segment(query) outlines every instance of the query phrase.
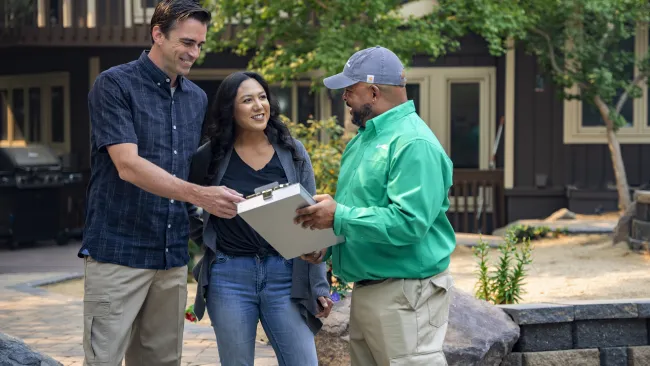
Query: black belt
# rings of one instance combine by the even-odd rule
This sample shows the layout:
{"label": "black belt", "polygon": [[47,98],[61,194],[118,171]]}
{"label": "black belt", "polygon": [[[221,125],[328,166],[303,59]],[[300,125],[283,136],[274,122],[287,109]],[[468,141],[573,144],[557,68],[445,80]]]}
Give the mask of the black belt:
{"label": "black belt", "polygon": [[388,279],[381,279],[379,280],[364,280],[356,281],[355,284],[358,285],[363,286],[367,286],[372,285],[379,284],[387,280]]}

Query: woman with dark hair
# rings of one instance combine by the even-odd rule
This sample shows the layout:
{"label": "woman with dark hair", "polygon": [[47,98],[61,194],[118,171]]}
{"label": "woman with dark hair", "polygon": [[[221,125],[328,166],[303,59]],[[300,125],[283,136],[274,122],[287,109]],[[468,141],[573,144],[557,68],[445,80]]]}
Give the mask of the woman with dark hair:
{"label": "woman with dark hair", "polygon": [[[193,233],[202,233],[205,254],[193,272],[198,284],[194,311],[200,320],[206,306],[216,335],[221,365],[253,365],[257,325],[260,320],[281,365],[294,366],[318,365],[314,339],[322,324],[320,318],[328,316],[333,303],[329,298],[329,286],[324,265],[312,265],[298,258],[286,260],[240,217],[236,215],[236,206],[231,204],[232,218],[223,218],[203,213],[202,229],[197,230],[195,219]],[[259,75],[252,72],[236,72],[223,80],[215,96],[206,124],[206,136],[210,142],[210,161],[205,180],[206,184],[226,187],[245,196],[255,193],[254,189],[271,183],[301,183],[311,194],[315,194],[315,179],[309,156],[302,144],[291,136],[288,129],[279,118],[279,107],[271,94],[267,82]]]}

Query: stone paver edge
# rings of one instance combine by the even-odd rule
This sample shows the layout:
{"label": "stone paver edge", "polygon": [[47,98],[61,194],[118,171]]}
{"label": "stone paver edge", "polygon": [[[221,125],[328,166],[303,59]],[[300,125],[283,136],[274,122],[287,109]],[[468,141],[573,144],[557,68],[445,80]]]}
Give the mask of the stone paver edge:
{"label": "stone paver edge", "polygon": [[26,293],[33,295],[57,295],[49,291],[40,287],[50,285],[71,280],[83,278],[84,274],[77,272],[72,273],[67,273],[54,276],[38,280],[30,281],[8,286],[7,288]]}
{"label": "stone paver edge", "polygon": [[[52,296],[66,299],[69,301],[81,302],[81,300],[73,299],[68,296],[52,292],[40,287],[82,278],[85,274],[77,272],[73,272],[71,273],[66,273],[40,279],[7,286],[6,288],[37,296]],[[191,334],[203,334],[207,333],[213,335],[211,328],[193,323],[184,323],[185,331]],[[256,345],[265,348],[272,349],[271,345],[256,339]]]}

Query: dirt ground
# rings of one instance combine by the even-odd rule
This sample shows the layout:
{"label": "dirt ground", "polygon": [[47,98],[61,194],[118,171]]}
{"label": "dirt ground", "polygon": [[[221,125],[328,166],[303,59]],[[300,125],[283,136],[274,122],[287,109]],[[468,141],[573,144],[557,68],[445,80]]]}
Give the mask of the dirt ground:
{"label": "dirt ground", "polygon": [[[534,241],[532,256],[533,263],[529,265],[524,288],[526,292],[522,297],[522,303],[528,303],[569,300],[643,298],[650,298],[650,288],[647,284],[650,279],[650,256],[631,252],[624,243],[613,246],[609,237],[604,235],[579,235]],[[477,261],[468,247],[458,247],[452,256],[451,269],[457,288],[473,293],[476,280]],[[495,248],[490,251],[491,264],[495,264],[499,253]]]}
{"label": "dirt ground", "polygon": [[[650,256],[629,251],[625,244],[612,245],[608,235],[578,235],[535,241],[532,256],[533,262],[528,268],[528,274],[525,283],[522,303],[527,303],[585,299],[605,299],[650,298]],[[459,246],[452,255],[451,271],[458,289],[473,293],[476,281],[475,272],[477,268],[476,260],[470,248]],[[83,280],[79,279],[47,286],[48,290],[81,299],[83,295]],[[196,283],[188,283],[188,304],[193,303],[196,290]],[[499,252],[495,249],[490,250],[491,264],[495,264]],[[261,327],[258,325],[258,339],[266,342],[266,337]],[[208,313],[199,324],[210,326]]]}

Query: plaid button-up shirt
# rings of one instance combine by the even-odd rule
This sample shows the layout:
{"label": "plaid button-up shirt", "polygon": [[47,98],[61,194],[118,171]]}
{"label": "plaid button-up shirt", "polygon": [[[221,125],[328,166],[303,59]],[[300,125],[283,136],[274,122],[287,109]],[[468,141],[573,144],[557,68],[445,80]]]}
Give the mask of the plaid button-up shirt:
{"label": "plaid button-up shirt", "polygon": [[111,68],[101,73],[96,80],[89,94],[88,101],[91,123],[91,176],[87,194],[86,224],[79,256],[87,254],[98,261],[145,269],[166,269],[183,266],[188,262],[189,221],[186,203],[168,199],[147,192],[121,179],[106,149],[109,145],[123,143],[134,143],[138,145],[139,155],[178,178],[187,180],[192,156],[199,146],[201,131],[208,103],[206,93],[190,80],[179,77],[173,94],[169,77],[152,62],[145,50],[138,60]]}

